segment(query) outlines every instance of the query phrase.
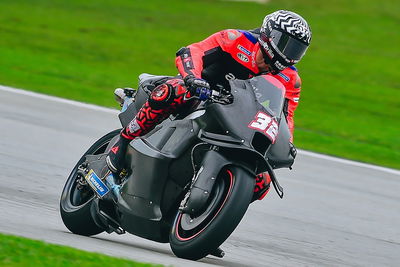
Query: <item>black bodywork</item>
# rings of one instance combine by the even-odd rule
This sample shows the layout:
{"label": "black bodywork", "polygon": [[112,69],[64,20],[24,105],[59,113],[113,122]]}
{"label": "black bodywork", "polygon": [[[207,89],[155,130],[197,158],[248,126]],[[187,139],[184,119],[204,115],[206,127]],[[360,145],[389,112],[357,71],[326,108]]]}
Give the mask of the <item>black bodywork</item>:
{"label": "black bodywork", "polygon": [[[274,180],[273,168],[291,167],[294,160],[291,152],[290,135],[286,120],[282,112],[284,92],[262,77],[256,77],[249,80],[240,80],[230,81],[231,91],[234,101],[230,104],[221,104],[210,101],[199,107],[182,119],[167,119],[148,134],[131,142],[127,152],[126,163],[130,167],[126,181],[122,186],[116,204],[117,221],[122,228],[128,232],[158,242],[167,242],[173,219],[180,207],[187,212],[200,210],[207,200],[203,193],[213,187],[213,179],[224,166],[231,164],[241,166],[252,175],[268,171]],[[120,116],[122,125],[126,126],[146,100],[153,87],[171,77],[165,76],[153,76],[144,74],[140,78],[140,85],[134,101]],[[270,138],[261,132],[248,127],[259,111],[267,113],[279,123],[279,133],[273,145]],[[277,99],[270,99],[266,102],[268,95],[273,95]],[[187,203],[182,207],[181,201],[185,198]],[[186,194],[190,187],[191,195]]]}

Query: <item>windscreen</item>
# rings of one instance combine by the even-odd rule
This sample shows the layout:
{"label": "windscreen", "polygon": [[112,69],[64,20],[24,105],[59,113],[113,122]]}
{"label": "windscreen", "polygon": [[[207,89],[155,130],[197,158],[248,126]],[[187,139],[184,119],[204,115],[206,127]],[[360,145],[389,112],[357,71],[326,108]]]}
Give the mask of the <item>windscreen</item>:
{"label": "windscreen", "polygon": [[249,81],[257,99],[260,104],[270,113],[274,116],[279,117],[282,110],[284,101],[285,89],[282,83],[275,78],[269,75],[261,75],[263,76],[258,76],[251,79]]}

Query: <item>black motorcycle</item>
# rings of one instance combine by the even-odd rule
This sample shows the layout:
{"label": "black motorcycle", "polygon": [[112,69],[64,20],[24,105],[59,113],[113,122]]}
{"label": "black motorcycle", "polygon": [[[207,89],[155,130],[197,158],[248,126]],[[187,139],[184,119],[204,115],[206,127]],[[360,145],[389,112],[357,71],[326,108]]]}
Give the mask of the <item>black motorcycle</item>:
{"label": "black motorcycle", "polygon": [[[254,197],[255,175],[268,171],[277,194],[282,198],[284,193],[273,172],[275,168],[292,167],[296,151],[290,142],[290,134],[283,110],[285,90],[282,84],[272,77],[263,75],[247,80],[236,80],[230,81],[231,88],[229,92],[221,88],[214,90],[211,98],[186,114],[168,118],[145,136],[137,138],[130,143],[126,156],[126,169],[117,177],[108,170],[105,160],[106,154],[115,142],[120,129],[108,133],[93,144],[76,164],[67,180],[62,193],[60,203],[61,216],[66,227],[73,233],[88,236],[104,232],[121,234],[127,232],[156,242],[169,243],[174,254],[179,257],[194,260],[200,259],[210,254],[221,257],[225,254],[219,247],[230,235],[238,225]],[[133,96],[134,100],[119,116],[123,127],[127,125],[145,101],[153,88],[171,77],[142,74],[139,78],[139,87]],[[134,92],[126,88],[126,94]]]}

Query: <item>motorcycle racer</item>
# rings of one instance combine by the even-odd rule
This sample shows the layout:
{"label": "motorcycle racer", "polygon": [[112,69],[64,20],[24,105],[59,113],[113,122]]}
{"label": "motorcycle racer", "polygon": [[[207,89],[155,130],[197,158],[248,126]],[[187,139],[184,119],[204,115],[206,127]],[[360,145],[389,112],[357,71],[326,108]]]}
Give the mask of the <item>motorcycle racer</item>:
{"label": "motorcycle racer", "polygon": [[[154,89],[145,103],[131,122],[122,130],[118,140],[107,156],[107,165],[112,172],[119,173],[123,168],[124,159],[127,147],[130,141],[149,132],[159,123],[173,113],[178,113],[185,107],[195,105],[197,100],[207,100],[211,95],[211,89],[221,84],[224,88],[229,89],[229,80],[238,79],[245,79],[264,74],[271,75],[280,81],[286,88],[284,112],[293,138],[294,121],[293,120],[294,112],[297,107],[301,88],[301,80],[296,69],[293,65],[299,62],[305,53],[311,41],[311,30],[307,22],[298,14],[284,10],[279,10],[266,16],[260,28],[250,31],[230,29],[220,31],[200,42],[189,45],[178,50],[175,62],[181,77],[168,80]],[[271,179],[267,173],[257,175],[254,199],[262,199],[268,192]]]}

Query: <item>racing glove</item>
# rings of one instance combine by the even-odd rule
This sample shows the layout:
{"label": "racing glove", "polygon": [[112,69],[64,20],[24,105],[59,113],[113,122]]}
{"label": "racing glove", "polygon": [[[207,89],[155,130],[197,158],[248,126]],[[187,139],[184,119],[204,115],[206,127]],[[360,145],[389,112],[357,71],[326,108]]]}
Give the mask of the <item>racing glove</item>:
{"label": "racing glove", "polygon": [[204,101],[208,99],[209,99],[212,94],[212,91],[209,84],[206,80],[198,78],[197,78],[193,75],[187,75],[184,79],[184,81],[185,85],[192,96],[197,96],[200,100]]}

